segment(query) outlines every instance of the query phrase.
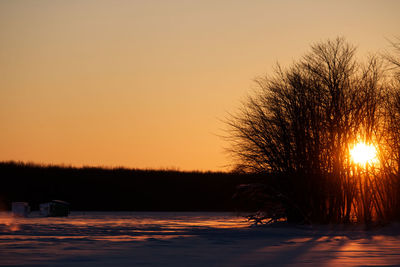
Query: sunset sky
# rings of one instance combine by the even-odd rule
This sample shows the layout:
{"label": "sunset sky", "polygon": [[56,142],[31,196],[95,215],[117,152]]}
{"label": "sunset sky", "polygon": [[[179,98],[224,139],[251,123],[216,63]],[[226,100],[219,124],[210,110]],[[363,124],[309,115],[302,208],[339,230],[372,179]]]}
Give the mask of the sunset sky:
{"label": "sunset sky", "polygon": [[50,164],[105,166],[120,166],[136,168],[178,168],[182,170],[229,170],[230,159],[223,151],[227,144],[222,138],[224,126],[222,122],[229,112],[234,112],[254,85],[253,79],[271,71],[276,61],[286,66],[308,51],[310,44],[339,36],[358,46],[360,57],[370,52],[382,52],[390,47],[388,40],[400,35],[400,1],[348,1],[287,1],[283,0],[269,1],[177,1],[99,1],[33,1],[1,0],[0,5],[0,161],[12,160]]}

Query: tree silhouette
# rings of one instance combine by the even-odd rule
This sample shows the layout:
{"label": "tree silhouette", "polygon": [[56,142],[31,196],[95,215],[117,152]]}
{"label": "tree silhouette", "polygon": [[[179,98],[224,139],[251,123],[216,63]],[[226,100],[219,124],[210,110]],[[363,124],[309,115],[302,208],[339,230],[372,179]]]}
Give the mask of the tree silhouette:
{"label": "tree silhouette", "polygon": [[397,42],[390,42],[393,48],[393,52],[384,54],[383,56],[389,64],[390,84],[384,103],[384,120],[381,129],[381,135],[383,140],[380,147],[382,151],[381,161],[382,165],[380,176],[380,186],[379,190],[382,201],[380,201],[379,206],[387,221],[396,220],[400,221],[400,39],[397,39]]}
{"label": "tree silhouette", "polygon": [[281,192],[289,200],[286,204],[288,221],[348,222],[354,214],[355,199],[360,198],[363,207],[356,211],[366,210],[357,216],[367,218],[370,213],[370,192],[359,186],[359,180],[349,155],[349,149],[357,140],[369,143],[377,141],[376,132],[381,115],[384,92],[381,82],[382,77],[380,60],[373,56],[364,64],[358,62],[355,57],[355,47],[348,44],[342,37],[322,43],[311,45],[311,51],[291,66],[285,69],[277,65],[273,76],[262,77],[256,80],[258,86],[256,92],[245,101],[238,113],[230,115],[227,121],[231,153],[237,163],[235,169],[248,172],[283,174],[282,183],[286,184]]}

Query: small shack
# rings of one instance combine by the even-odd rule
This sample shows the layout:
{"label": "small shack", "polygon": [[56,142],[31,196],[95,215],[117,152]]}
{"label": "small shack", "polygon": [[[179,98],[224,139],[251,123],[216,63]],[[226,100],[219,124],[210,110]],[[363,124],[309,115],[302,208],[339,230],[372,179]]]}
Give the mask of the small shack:
{"label": "small shack", "polygon": [[67,202],[59,200],[52,200],[52,201],[45,203],[40,204],[40,213],[42,216],[51,217],[64,217],[68,216],[70,212],[70,207],[69,209],[70,204]]}
{"label": "small shack", "polygon": [[19,217],[26,217],[29,215],[30,211],[30,207],[28,203],[26,202],[12,202],[12,212],[14,216]]}

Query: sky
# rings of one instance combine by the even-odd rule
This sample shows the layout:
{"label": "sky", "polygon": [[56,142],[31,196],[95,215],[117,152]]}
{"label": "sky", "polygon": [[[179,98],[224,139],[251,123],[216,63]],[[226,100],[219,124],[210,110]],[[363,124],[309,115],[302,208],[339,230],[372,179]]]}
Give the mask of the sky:
{"label": "sky", "polygon": [[160,0],[126,1],[81,0],[77,1],[38,1],[0,0],[0,161],[18,161],[79,166],[93,166],[166,169],[228,171],[233,163],[224,149],[230,145],[220,135],[226,135],[224,122],[229,113],[234,113],[255,86],[254,79],[271,72],[276,63],[287,66],[307,52],[311,44],[340,36],[358,47],[358,55],[362,57],[372,53],[378,53],[390,48],[388,40],[400,35],[400,1],[393,0],[311,1],[280,0],[272,1],[207,1]]}

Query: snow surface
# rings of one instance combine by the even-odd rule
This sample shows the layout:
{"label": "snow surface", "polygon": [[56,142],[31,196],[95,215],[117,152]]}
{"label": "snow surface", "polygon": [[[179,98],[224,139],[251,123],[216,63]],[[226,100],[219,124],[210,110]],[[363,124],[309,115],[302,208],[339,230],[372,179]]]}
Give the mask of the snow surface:
{"label": "snow surface", "polygon": [[176,266],[310,266],[400,266],[400,225],[394,225],[365,232],[362,227],[320,226],[315,227],[285,225],[264,227],[250,227],[244,218],[228,213],[122,212],[117,213],[73,212],[69,218],[40,218],[35,215],[29,218],[13,218],[10,213],[0,213],[0,266]]}

